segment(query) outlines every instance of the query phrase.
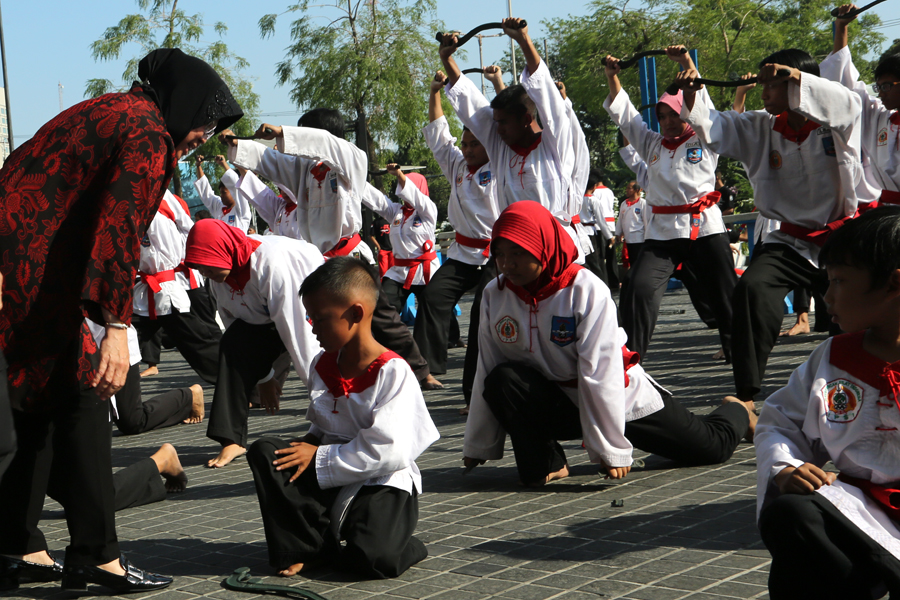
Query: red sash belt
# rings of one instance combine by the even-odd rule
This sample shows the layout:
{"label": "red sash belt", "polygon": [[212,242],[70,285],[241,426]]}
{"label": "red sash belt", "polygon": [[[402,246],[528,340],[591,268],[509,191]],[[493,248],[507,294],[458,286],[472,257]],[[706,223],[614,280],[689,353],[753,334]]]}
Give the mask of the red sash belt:
{"label": "red sash belt", "polygon": [[417,257],[404,259],[394,257],[394,266],[405,267],[410,267],[403,287],[406,291],[410,288],[420,265],[422,266],[425,284],[429,283],[430,279],[430,274],[431,262],[438,257],[434,249],[434,244],[430,241],[423,243],[423,254]]}
{"label": "red sash belt", "polygon": [[690,204],[674,206],[651,206],[653,214],[691,214],[691,229],[690,240],[696,240],[698,236],[700,223],[700,214],[708,208],[718,203],[721,197],[720,192],[713,191],[707,194]]}
{"label": "red sash belt", "polygon": [[154,320],[157,318],[155,302],[155,294],[161,292],[161,283],[166,282],[174,281],[176,270],[172,270],[162,271],[155,274],[150,274],[139,271],[137,282],[143,282],[147,284],[151,291],[148,295],[148,312],[150,320]]}
{"label": "red sash belt", "polygon": [[570,221],[572,225],[576,225],[581,223],[580,215],[576,214],[577,215],[572,216]]}
{"label": "red sash belt", "polygon": [[455,235],[455,241],[462,246],[472,248],[483,249],[482,254],[486,257],[490,256],[489,251],[491,240],[489,239],[481,239],[468,237],[456,232]]}
{"label": "red sash belt", "polygon": [[859,204],[859,214],[862,214],[868,211],[883,205],[891,204],[894,205],[900,204],[900,192],[889,190],[882,190],[880,197],[880,199],[867,204]]}
{"label": "red sash belt", "polygon": [[854,478],[841,473],[838,477],[839,480],[862,490],[866,495],[877,503],[892,520],[900,520],[900,489],[895,489],[872,483],[871,481]]}
{"label": "red sash belt", "polygon": [[337,256],[349,256],[362,240],[358,232],[352,236],[341,238],[334,248],[324,253],[324,258],[331,258]]}
{"label": "red sash belt", "polygon": [[825,243],[830,235],[851,219],[859,215],[857,213],[829,223],[824,228],[817,230],[809,229],[787,222],[781,222],[779,229],[784,232],[798,239],[812,243],[821,248]]}

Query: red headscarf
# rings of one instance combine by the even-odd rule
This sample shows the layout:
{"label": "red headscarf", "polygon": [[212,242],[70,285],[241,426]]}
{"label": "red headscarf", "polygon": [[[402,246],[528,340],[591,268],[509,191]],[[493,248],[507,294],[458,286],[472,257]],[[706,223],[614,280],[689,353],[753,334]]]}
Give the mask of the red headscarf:
{"label": "red headscarf", "polygon": [[[680,115],[684,101],[683,93],[680,89],[677,94],[671,95],[666,92],[660,97],[656,106],[657,119],[659,116],[659,106],[662,104],[670,107],[675,113]],[[681,136],[675,138],[664,136],[664,141],[663,146],[670,150],[673,150],[689,139],[695,132],[688,123]]]}
{"label": "red headscarf", "polygon": [[225,282],[234,289],[242,290],[250,277],[250,256],[260,246],[260,242],[249,238],[240,230],[215,219],[204,219],[197,222],[190,231],[186,244],[185,263],[192,266],[203,266],[215,268],[230,269],[231,271]]}
{"label": "red headscarf", "polygon": [[534,304],[550,296],[560,289],[567,287],[581,266],[574,264],[578,256],[578,251],[573,240],[560,223],[545,207],[534,201],[517,201],[506,208],[497,219],[492,229],[492,243],[499,238],[503,238],[522,247],[541,263],[542,272],[538,279],[526,289],[507,281],[505,284],[527,303]]}
{"label": "red headscarf", "polygon": [[[408,181],[417,187],[422,194],[430,197],[426,178],[422,175],[418,173],[409,173],[406,177]],[[415,209],[410,205],[405,202],[403,202],[401,206],[403,214],[403,222],[405,223],[407,219],[415,213]]]}

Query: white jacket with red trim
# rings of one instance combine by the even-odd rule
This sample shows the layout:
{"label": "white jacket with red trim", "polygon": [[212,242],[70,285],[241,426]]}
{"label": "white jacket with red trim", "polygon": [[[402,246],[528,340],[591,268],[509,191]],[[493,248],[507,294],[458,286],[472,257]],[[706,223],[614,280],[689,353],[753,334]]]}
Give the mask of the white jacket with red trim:
{"label": "white jacket with red trim", "polygon": [[288,237],[295,239],[303,239],[300,229],[296,200],[292,193],[281,188],[282,195],[278,195],[266,185],[251,171],[247,171],[238,183],[238,191],[249,203],[255,207],[259,215],[268,225],[270,234]]}
{"label": "white jacket with red trim", "polygon": [[220,196],[216,195],[206,176],[200,178],[193,184],[201,200],[210,212],[213,218],[220,220],[231,226],[235,227],[246,233],[250,226],[252,219],[252,214],[248,202],[238,193],[237,189],[239,178],[236,172],[232,169],[228,169],[223,174],[221,180],[226,186],[230,192],[234,201],[234,206],[230,209],[225,208]]}
{"label": "white jacket with red trim", "polygon": [[[806,362],[793,372],[787,385],[767,398],[755,431],[758,480],[757,516],[780,493],[773,479],[786,466],[798,467],[807,462],[823,467],[829,460],[845,475],[894,488],[900,479],[900,410],[896,401],[889,396],[892,391],[884,375],[891,366],[866,352],[862,345],[863,332],[833,337],[819,345]],[[900,530],[881,508],[857,487],[837,481],[817,490],[859,528],[900,560]]]}
{"label": "white jacket with red trim", "polygon": [[491,460],[502,458],[506,434],[483,398],[484,379],[498,365],[508,362],[522,363],[538,370],[549,380],[561,382],[577,381],[577,388],[562,388],[573,402],[579,407],[584,443],[591,461],[613,467],[631,466],[633,445],[624,436],[625,423],[651,414],[663,408],[662,396],[638,363],[627,371],[629,384],[626,388],[622,348],[628,338],[618,325],[617,310],[606,284],[586,269],[580,269],[569,284],[532,308],[506,286],[499,286],[505,280],[502,275],[487,286],[482,299],[478,363],[464,439],[464,455],[471,458]]}

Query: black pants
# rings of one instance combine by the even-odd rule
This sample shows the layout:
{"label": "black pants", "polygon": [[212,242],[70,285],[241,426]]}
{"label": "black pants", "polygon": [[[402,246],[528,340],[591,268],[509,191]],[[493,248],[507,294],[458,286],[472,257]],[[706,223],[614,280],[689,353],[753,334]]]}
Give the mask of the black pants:
{"label": "black pants", "polygon": [[134,464],[122,469],[113,474],[113,479],[115,494],[115,511],[140,506],[165,500],[167,494],[164,483],[155,461],[151,458],[146,458]]}
{"label": "black pants", "polygon": [[823,295],[827,288],[827,278],[824,271],[817,268],[785,244],[769,243],[759,248],[748,268],[740,279],[734,291],[733,302],[734,315],[733,324],[733,370],[737,395],[743,399],[750,399],[760,391],[769,355],[778,338],[784,318],[784,298],[793,288],[804,287]]}
{"label": "black pants", "polygon": [[218,353],[218,344],[223,334],[216,323],[210,325],[191,312],[179,313],[174,307],[170,315],[159,316],[155,319],[134,315],[133,323],[138,332],[141,343],[142,360],[150,364],[160,364],[160,348],[157,334],[161,328],[171,337],[180,353],[201,378],[210,383],[216,384]]}
{"label": "black pants", "polygon": [[142,400],[141,387],[140,366],[136,364],[130,367],[124,387],[115,395],[117,416],[114,420],[119,430],[126,435],[138,434],[160,428],[168,427],[180,423],[189,416],[192,408],[192,393],[190,388],[175,389],[144,401]]}
{"label": "black pants", "polygon": [[7,367],[4,356],[0,353],[0,481],[12,461],[17,447],[11,407],[8,392],[7,371]]}
{"label": "black pants", "polygon": [[606,266],[606,259],[605,246],[606,242],[601,234],[595,234],[590,237],[594,249],[590,254],[586,255],[584,266],[604,282],[608,284],[608,272]]}
{"label": "black pants", "polygon": [[223,445],[234,443],[247,447],[247,438],[250,396],[257,383],[269,373],[275,362],[286,349],[274,324],[254,325],[236,319],[225,332],[219,345],[218,378],[210,411],[207,436]]}
{"label": "black pants", "polygon": [[769,593],[772,600],[805,598],[846,600],[874,598],[872,591],[884,585],[892,598],[900,597],[900,561],[862,531],[821,495],[814,493],[806,495],[786,494],[777,498],[761,512],[759,523],[761,536],[772,557],[769,578]]}
{"label": "black pants", "polygon": [[658,317],[658,313],[668,281],[678,264],[690,265],[716,316],[721,343],[727,359],[731,356],[732,313],[731,300],[737,280],[727,234],[723,233],[701,237],[693,241],[686,239],[645,241],[638,258],[632,269],[628,286],[620,301],[623,326],[628,335],[629,347],[645,358]]}
{"label": "black pants", "polygon": [[830,315],[825,311],[826,305],[821,294],[812,292],[805,288],[801,287],[794,289],[794,298],[793,305],[795,314],[799,315],[804,312],[808,314],[808,320],[811,320],[809,316],[811,301],[811,297],[815,300],[816,314],[813,330],[817,332],[824,332],[829,331],[831,323]]}
{"label": "black pants", "polygon": [[482,275],[476,288],[470,315],[469,333],[464,365],[463,378],[463,394],[467,407],[470,403],[477,369],[478,357],[478,333],[480,325],[480,307],[484,290],[489,283],[498,276],[498,272],[495,259],[492,257],[487,264],[482,267]]}
{"label": "black pants", "polygon": [[0,554],[26,554],[48,550],[47,543],[38,526],[50,477],[63,492],[61,497],[71,542],[66,551],[66,564],[72,566],[105,564],[118,558],[120,553],[115,528],[115,499],[111,459],[111,442],[108,401],[100,400],[92,388],[84,391],[75,390],[66,398],[56,398],[55,407],[48,413],[36,414],[13,410],[13,416],[18,442],[18,450],[0,485]]}
{"label": "black pants", "polygon": [[[453,311],[464,293],[476,286],[481,291],[493,276],[491,269],[469,264],[453,259],[448,259],[441,266],[424,289],[423,293],[417,294],[418,306],[413,336],[434,375],[446,373],[447,354],[448,341],[452,340]],[[468,344],[477,346],[477,328],[469,327]],[[480,306],[480,296],[476,290],[476,303]],[[475,303],[471,312],[475,313]]]}
{"label": "black pants", "polygon": [[611,290],[619,290],[620,286],[620,280],[618,272],[618,263],[616,251],[614,246],[609,246],[609,241],[602,239],[602,235],[597,235],[598,240],[602,245],[603,251],[605,254],[605,263],[607,271],[607,282]]}
{"label": "black pants", "polygon": [[404,289],[402,284],[384,276],[381,283],[382,293],[398,314],[402,314],[404,308],[410,294],[414,294],[418,300],[420,299],[427,285],[413,285],[408,289]]}
{"label": "black pants", "polygon": [[[533,368],[519,363],[504,363],[495,368],[485,379],[484,398],[494,415],[510,436],[521,481],[526,484],[544,480],[547,474],[560,470],[566,463],[565,454],[558,441],[582,439],[582,431],[578,408],[561,387]],[[716,464],[728,460],[746,432],[749,422],[749,415],[744,407],[736,403],[721,406],[709,415],[695,415],[667,394],[663,393],[664,408],[651,415],[626,423],[625,434],[635,447],[689,465]]]}
{"label": "black pants", "polygon": [[407,361],[419,382],[425,380],[429,374],[429,365],[421,353],[407,325],[402,322],[398,310],[391,303],[388,295],[382,286],[373,315],[372,328],[373,335],[378,342],[396,353]]}
{"label": "black pants", "polygon": [[424,544],[412,535],[418,521],[418,504],[416,495],[389,486],[364,486],[352,503],[341,529],[341,537],[347,544],[341,548],[330,532],[330,511],[340,488],[321,489],[316,478],[315,463],[311,464],[295,482],[288,483],[295,470],[277,471],[272,463],[276,457],[274,450],[290,447],[287,441],[266,437],[254,442],[248,453],[248,463],[253,473],[265,529],[270,565],[278,571],[292,565],[322,558],[332,559],[335,564],[369,578],[379,579],[397,577],[428,555]]}

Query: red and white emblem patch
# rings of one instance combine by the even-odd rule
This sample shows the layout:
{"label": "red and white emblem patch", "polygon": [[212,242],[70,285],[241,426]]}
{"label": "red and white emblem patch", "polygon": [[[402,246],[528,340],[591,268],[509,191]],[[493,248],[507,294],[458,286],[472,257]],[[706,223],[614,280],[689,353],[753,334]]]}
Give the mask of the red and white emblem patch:
{"label": "red and white emblem patch", "polygon": [[845,379],[837,379],[826,384],[822,391],[826,405],[826,420],[837,423],[848,423],[856,419],[862,407],[863,399],[863,389],[852,382]]}
{"label": "red and white emblem patch", "polygon": [[501,342],[506,343],[515,343],[518,338],[519,327],[517,322],[509,316],[505,316],[497,322],[495,327]]}

